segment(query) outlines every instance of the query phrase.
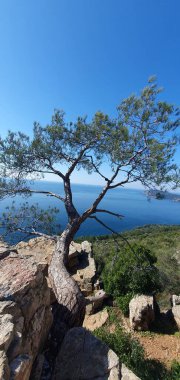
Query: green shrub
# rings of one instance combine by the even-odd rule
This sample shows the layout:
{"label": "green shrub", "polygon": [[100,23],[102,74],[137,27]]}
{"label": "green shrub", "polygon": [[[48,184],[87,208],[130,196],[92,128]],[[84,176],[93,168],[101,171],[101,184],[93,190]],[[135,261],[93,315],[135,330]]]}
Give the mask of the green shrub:
{"label": "green shrub", "polygon": [[117,305],[121,310],[126,317],[130,316],[129,315],[129,303],[133,297],[134,295],[134,293],[130,292],[132,293],[128,293],[125,295],[120,296],[116,297],[116,303]]}
{"label": "green shrub", "polygon": [[[111,269],[119,258],[119,255],[123,255],[125,250],[124,248],[128,244],[123,240],[126,239],[133,247],[134,244],[143,246],[150,250],[157,258],[155,265],[161,273],[157,272],[157,276],[159,276],[159,281],[162,291],[158,295],[158,303],[163,308],[169,308],[169,299],[171,294],[177,294],[179,289],[180,277],[180,270],[178,264],[180,257],[180,226],[152,225],[146,225],[132,230],[121,233],[116,236],[112,235],[106,236],[96,237],[93,242],[93,253],[95,258],[98,271],[98,275],[102,278],[105,268],[108,268],[107,272]],[[119,252],[117,252],[119,248]]]}
{"label": "green shrub", "polygon": [[[105,327],[100,327],[102,328],[97,329],[94,333],[97,337],[103,341],[117,354],[119,358],[121,363],[123,363],[130,369],[138,376],[143,380],[170,380],[168,372],[164,366],[159,362],[155,360],[149,360],[144,358],[144,352],[143,348],[137,340],[133,338],[131,338],[130,334],[123,332],[120,328],[116,328],[115,333],[109,333]],[[179,378],[173,378],[173,380],[177,380]]]}
{"label": "green shrub", "polygon": [[172,364],[171,368],[171,372],[170,377],[171,375],[171,380],[179,380],[180,378],[180,363],[176,361],[175,360]]}
{"label": "green shrub", "polygon": [[143,361],[144,356],[144,352],[142,346],[135,339],[131,339],[130,334],[128,334],[124,332],[119,328],[118,327],[114,333],[108,333],[106,329],[104,328],[99,328],[94,332],[97,337],[103,341],[117,354],[121,361],[125,364],[130,368],[134,369],[138,367],[138,363]]}
{"label": "green shrub", "polygon": [[135,293],[148,294],[157,291],[161,290],[161,285],[159,277],[159,271],[154,265],[156,261],[156,257],[150,252],[150,250],[142,246],[135,245],[132,250],[129,248],[123,249],[118,255],[112,266],[112,261],[107,263],[103,270],[102,274],[105,290],[116,298],[127,294],[128,293]]}

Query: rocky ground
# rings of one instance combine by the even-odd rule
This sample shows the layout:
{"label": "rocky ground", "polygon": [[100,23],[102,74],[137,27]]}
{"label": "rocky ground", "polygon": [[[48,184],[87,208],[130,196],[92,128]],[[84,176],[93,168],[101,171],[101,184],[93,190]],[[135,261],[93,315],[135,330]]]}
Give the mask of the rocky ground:
{"label": "rocky ground", "polygon": [[[56,241],[37,238],[26,243],[22,242],[15,247],[9,247],[5,244],[0,243],[0,268],[1,272],[0,283],[0,380],[64,380],[89,379],[89,371],[92,370],[91,379],[108,380],[139,380],[126,366],[124,366],[119,360],[116,354],[103,343],[98,341],[89,331],[93,331],[98,328],[109,323],[109,317],[107,309],[102,307],[106,299],[106,294],[100,287],[99,281],[96,277],[96,268],[92,253],[91,244],[87,242],[71,244],[69,258],[69,271],[79,285],[87,301],[85,321],[83,325],[87,330],[83,328],[75,328],[68,331],[61,321],[61,310],[52,291],[48,276],[48,266]],[[144,347],[146,357],[158,360],[169,367],[171,362],[180,358],[179,335],[166,334],[133,332],[132,335],[136,337]],[[121,312],[116,309],[116,318],[123,329],[130,332],[132,327],[127,319],[122,317]],[[143,309],[152,308],[149,298],[146,306],[143,299]],[[113,332],[113,321],[109,327],[109,333]],[[51,376],[54,370],[54,378]],[[56,356],[61,359],[55,360]],[[68,373],[70,366],[71,374]],[[72,363],[74,371],[72,373]]]}

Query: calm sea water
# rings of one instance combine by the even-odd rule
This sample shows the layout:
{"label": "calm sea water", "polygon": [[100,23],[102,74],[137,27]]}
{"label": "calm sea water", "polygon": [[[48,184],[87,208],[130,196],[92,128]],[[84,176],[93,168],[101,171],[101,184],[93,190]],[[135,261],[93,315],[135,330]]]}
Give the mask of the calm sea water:
{"label": "calm sea water", "polygon": [[[142,190],[122,189],[115,189],[108,192],[106,196],[100,204],[99,208],[104,208],[124,215],[124,219],[120,220],[110,215],[104,214],[98,214],[98,217],[111,227],[118,232],[131,229],[135,227],[142,226],[146,224],[180,224],[180,203],[169,200],[158,200],[154,199],[148,200],[145,194]],[[74,203],[80,213],[90,206],[101,190],[100,186],[79,185],[75,184],[72,186],[73,190],[73,197]],[[66,225],[67,220],[64,208],[63,203],[54,198],[36,194],[28,198],[29,204],[38,203],[41,208],[45,209],[49,206],[55,206],[61,208],[57,218],[62,228]],[[81,227],[77,234],[78,236],[87,235],[94,235],[107,234],[108,230],[93,220],[87,220]],[[52,191],[63,195],[63,187],[61,183],[42,181],[38,181],[32,186],[39,191],[40,189]],[[1,213],[4,210],[6,206],[11,204],[12,199],[6,199],[0,202]],[[17,206],[24,201],[24,198],[17,196],[14,198]]]}

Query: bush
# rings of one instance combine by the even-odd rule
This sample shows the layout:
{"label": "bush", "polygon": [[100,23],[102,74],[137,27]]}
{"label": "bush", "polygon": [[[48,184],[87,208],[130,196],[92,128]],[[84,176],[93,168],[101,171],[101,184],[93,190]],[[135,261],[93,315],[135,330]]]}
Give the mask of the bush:
{"label": "bush", "polygon": [[134,293],[147,294],[161,290],[161,286],[158,269],[154,265],[156,261],[156,257],[151,253],[149,249],[145,248],[142,246],[134,246],[132,250],[128,248],[125,249],[120,252],[119,253],[112,265],[112,261],[107,263],[103,270],[102,275],[104,285],[106,292],[112,295],[116,298],[126,295],[128,293]]}
{"label": "bush", "polygon": [[[120,328],[116,328],[115,333],[109,333],[105,327],[100,327],[102,328],[97,329],[94,333],[97,337],[103,341],[117,354],[119,358],[121,363],[123,363],[130,369],[138,376],[143,380],[170,380],[168,372],[164,366],[159,361],[145,359],[144,352],[143,348],[137,340],[133,338],[131,338],[130,334],[123,332]],[[177,380],[180,378],[174,377],[173,380]]]}
{"label": "bush", "polygon": [[144,352],[142,346],[135,339],[131,339],[130,334],[128,334],[124,332],[119,328],[118,327],[114,333],[110,333],[106,331],[106,329],[102,327],[98,329],[94,332],[97,337],[103,341],[117,354],[121,361],[122,362],[128,366],[128,367],[133,369],[137,368],[138,364],[138,363],[143,362],[142,361],[144,357]]}
{"label": "bush", "polygon": [[120,296],[116,298],[116,302],[117,306],[118,306],[126,317],[130,316],[129,315],[129,304],[134,295],[134,293],[130,292],[132,293],[128,293],[125,295]]}
{"label": "bush", "polygon": [[171,380],[179,380],[180,378],[180,363],[176,361],[175,360],[172,364],[171,368],[171,372],[170,377],[171,375]]}

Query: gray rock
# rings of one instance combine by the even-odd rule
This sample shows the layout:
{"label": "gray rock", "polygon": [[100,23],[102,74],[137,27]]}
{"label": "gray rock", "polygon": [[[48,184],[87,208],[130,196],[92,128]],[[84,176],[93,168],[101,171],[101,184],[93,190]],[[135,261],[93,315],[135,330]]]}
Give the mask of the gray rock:
{"label": "gray rock", "polygon": [[83,241],[81,244],[82,250],[83,251],[89,254],[93,253],[92,252],[92,244],[87,241]]}
{"label": "gray rock", "polygon": [[172,304],[173,306],[180,305],[180,295],[172,295],[171,300],[172,298]]}
{"label": "gray rock", "polygon": [[0,280],[0,349],[4,351],[4,355],[8,356],[6,361],[3,355],[0,364],[0,374],[6,369],[6,373],[8,373],[7,368],[11,369],[10,380],[28,380],[30,375],[32,364],[38,353],[41,349],[48,335],[52,322],[52,315],[50,301],[50,292],[44,272],[44,264],[39,264],[33,255],[24,255],[10,252],[7,256],[0,260],[0,269],[1,273]]}
{"label": "gray rock", "polygon": [[8,364],[8,360],[6,355],[4,351],[0,351],[0,379],[3,380],[9,380],[10,378],[10,370]]}
{"label": "gray rock", "polygon": [[5,315],[0,315],[0,350],[4,350],[6,352],[8,349],[13,339],[14,335],[14,327],[12,315],[8,314],[3,314]]}
{"label": "gray rock", "polygon": [[172,313],[175,321],[178,328],[179,330],[180,328],[180,305],[176,305],[172,307]]}
{"label": "gray rock", "polygon": [[53,380],[99,380],[116,380],[120,379],[119,360],[116,354],[110,349],[101,341],[94,336],[88,331],[80,327],[76,327],[68,331],[65,337],[56,361],[56,363]]}
{"label": "gray rock", "polygon": [[149,329],[151,323],[154,321],[155,317],[154,304],[154,300],[152,296],[142,295],[138,296],[136,296],[131,300],[129,304],[130,318],[130,325],[133,330],[145,331]]}
{"label": "gray rock", "polygon": [[103,310],[98,312],[92,315],[90,315],[86,314],[84,319],[83,326],[85,328],[88,330],[93,331],[98,328],[99,328],[105,324],[108,319],[108,313],[106,309]]}

